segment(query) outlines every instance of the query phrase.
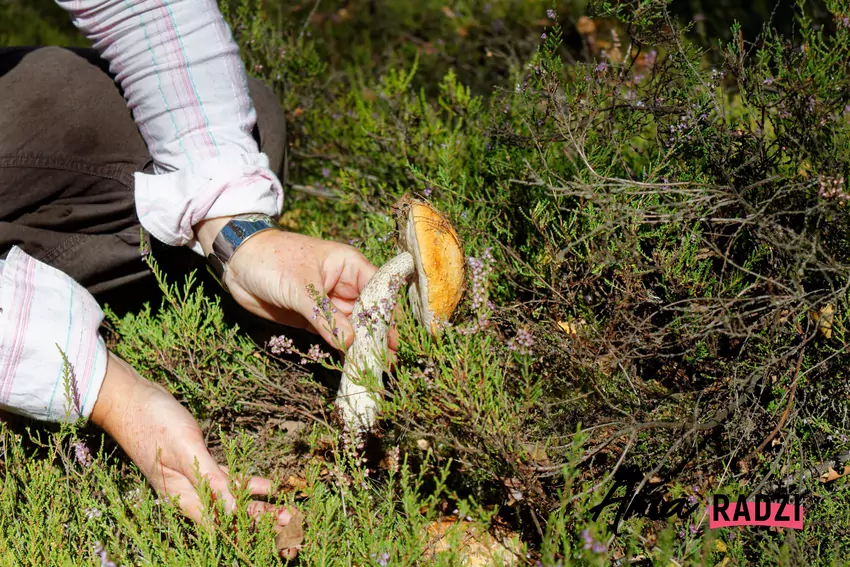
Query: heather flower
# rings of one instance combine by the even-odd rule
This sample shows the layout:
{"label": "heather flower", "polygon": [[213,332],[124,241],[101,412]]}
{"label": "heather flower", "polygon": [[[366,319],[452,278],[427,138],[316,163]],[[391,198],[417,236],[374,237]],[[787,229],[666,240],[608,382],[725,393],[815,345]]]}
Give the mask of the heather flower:
{"label": "heather flower", "polygon": [[546,40],[548,36],[545,32],[541,34],[541,39]]}
{"label": "heather flower", "polygon": [[331,175],[331,170],[329,169],[330,168],[324,167],[321,169],[321,173],[324,178],[329,178]]}
{"label": "heather flower", "polygon": [[826,200],[837,199],[841,201],[846,201],[850,198],[850,194],[844,191],[844,178],[842,174],[836,177],[830,176],[821,176],[818,181],[819,187],[818,195]]}
{"label": "heather flower", "polygon": [[607,551],[607,547],[602,543],[600,542],[596,542],[592,545],[591,550],[595,553],[603,553]]}
{"label": "heather flower", "polygon": [[608,68],[608,66],[607,62],[603,61],[596,65],[594,71],[601,74],[606,72]]}
{"label": "heather flower", "polygon": [[776,80],[772,77],[769,77],[763,81],[763,84],[768,86],[774,83],[775,81]]}
{"label": "heather flower", "polygon": [[481,331],[489,326],[489,313],[492,309],[491,305],[488,301],[487,282],[489,277],[492,272],[492,264],[493,258],[491,252],[491,248],[486,248],[480,258],[470,257],[467,259],[471,280],[471,286],[470,295],[472,299],[471,304],[471,308],[477,315],[477,322],[465,329],[459,329],[459,332],[466,334],[472,334]]}
{"label": "heather flower", "polygon": [[95,545],[94,552],[100,560],[101,567],[117,567],[116,563],[110,559],[105,549],[101,543],[97,542]]}
{"label": "heather flower", "polygon": [[431,195],[433,191],[433,187],[429,186],[426,186],[423,190],[423,194],[426,198],[431,196]]}
{"label": "heather flower", "polygon": [[698,500],[696,496],[694,495],[690,495],[687,500],[688,504],[690,505],[694,505],[696,504]]}
{"label": "heather flower", "polygon": [[293,354],[293,340],[283,335],[273,336],[269,341],[268,345],[272,353],[277,354]]}
{"label": "heather flower", "polygon": [[74,452],[74,456],[77,463],[86,468],[90,467],[92,463],[92,456],[87,446],[81,441],[73,444]]}
{"label": "heather flower", "polygon": [[306,357],[301,359],[300,364],[306,364],[310,362],[318,362],[325,358],[330,357],[330,354],[321,351],[321,347],[317,344],[313,344],[310,348],[306,354]]}
{"label": "heather flower", "polygon": [[380,567],[387,567],[389,563],[390,556],[388,552],[383,552],[379,554],[372,554],[372,558],[375,559]]}
{"label": "heather flower", "polygon": [[102,512],[98,509],[94,507],[90,507],[85,510],[85,514],[88,519],[100,518],[102,516]]}
{"label": "heather flower", "polygon": [[389,452],[389,462],[390,464],[389,469],[392,474],[398,473],[399,468],[400,450],[400,446],[396,444]]}
{"label": "heather flower", "polygon": [[557,14],[555,10],[553,9],[548,9],[546,13],[548,18],[551,20],[557,20]]}
{"label": "heather flower", "polygon": [[531,354],[535,342],[531,333],[525,329],[519,329],[514,337],[508,341],[508,348],[512,351],[522,354]]}

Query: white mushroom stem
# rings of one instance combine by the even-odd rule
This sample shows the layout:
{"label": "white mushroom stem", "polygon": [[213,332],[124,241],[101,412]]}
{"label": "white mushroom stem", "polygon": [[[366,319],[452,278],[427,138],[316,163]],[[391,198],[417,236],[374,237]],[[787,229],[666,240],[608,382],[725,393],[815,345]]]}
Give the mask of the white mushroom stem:
{"label": "white mushroom stem", "polygon": [[[382,374],[386,365],[388,326],[389,317],[373,316],[376,312],[381,313],[394,303],[396,288],[393,284],[397,277],[406,281],[415,271],[414,257],[408,252],[402,252],[384,265],[374,274],[362,291],[354,307],[351,318],[355,334],[354,342],[347,351],[337,399],[346,426],[353,431],[365,431],[371,429],[375,420],[379,395],[378,391],[383,388]],[[363,313],[367,314],[365,325]]]}

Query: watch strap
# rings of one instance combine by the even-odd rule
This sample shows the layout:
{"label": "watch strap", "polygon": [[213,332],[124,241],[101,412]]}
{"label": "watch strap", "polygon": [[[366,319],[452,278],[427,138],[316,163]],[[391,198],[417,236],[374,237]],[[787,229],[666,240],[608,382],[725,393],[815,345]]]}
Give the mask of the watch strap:
{"label": "watch strap", "polygon": [[224,225],[214,240],[212,246],[212,251],[207,255],[208,269],[226,291],[227,287],[224,283],[224,273],[231,258],[238,248],[254,235],[273,229],[281,230],[279,225],[271,216],[259,214],[236,215]]}

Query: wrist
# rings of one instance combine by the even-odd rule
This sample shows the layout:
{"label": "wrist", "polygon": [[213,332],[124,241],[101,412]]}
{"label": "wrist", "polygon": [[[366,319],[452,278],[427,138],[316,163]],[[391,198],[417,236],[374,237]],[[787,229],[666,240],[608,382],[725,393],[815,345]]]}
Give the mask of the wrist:
{"label": "wrist", "polygon": [[226,217],[218,217],[203,220],[194,225],[195,236],[197,241],[201,244],[205,256],[208,256],[212,251],[213,242],[221,230],[233,217],[228,216]]}
{"label": "wrist", "polygon": [[115,438],[118,431],[120,422],[127,412],[128,403],[133,397],[133,392],[140,378],[136,373],[119,358],[110,352],[108,357],[106,374],[89,420]]}

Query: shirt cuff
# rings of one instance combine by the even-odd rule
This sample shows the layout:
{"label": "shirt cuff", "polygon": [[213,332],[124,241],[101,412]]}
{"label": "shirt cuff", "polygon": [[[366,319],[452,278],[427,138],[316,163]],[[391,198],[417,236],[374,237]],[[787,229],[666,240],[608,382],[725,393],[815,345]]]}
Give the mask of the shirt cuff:
{"label": "shirt cuff", "polygon": [[141,173],[135,173],[135,200],[137,213],[143,227],[161,242],[171,245],[187,245],[197,253],[203,255],[203,250],[195,238],[193,226],[204,219],[248,213],[266,214],[276,217],[280,214],[283,202],[283,189],[277,177],[269,168],[268,157],[262,153],[253,154],[212,158],[173,172],[152,175]]}
{"label": "shirt cuff", "polygon": [[[34,259],[17,247],[13,247],[0,268],[0,408],[38,420],[55,421],[74,420],[81,416],[86,418],[90,416],[106,373],[107,349],[98,332],[104,314],[96,301],[86,290],[66,274]],[[67,388],[63,375],[65,367],[62,352],[70,363],[71,373]]]}

